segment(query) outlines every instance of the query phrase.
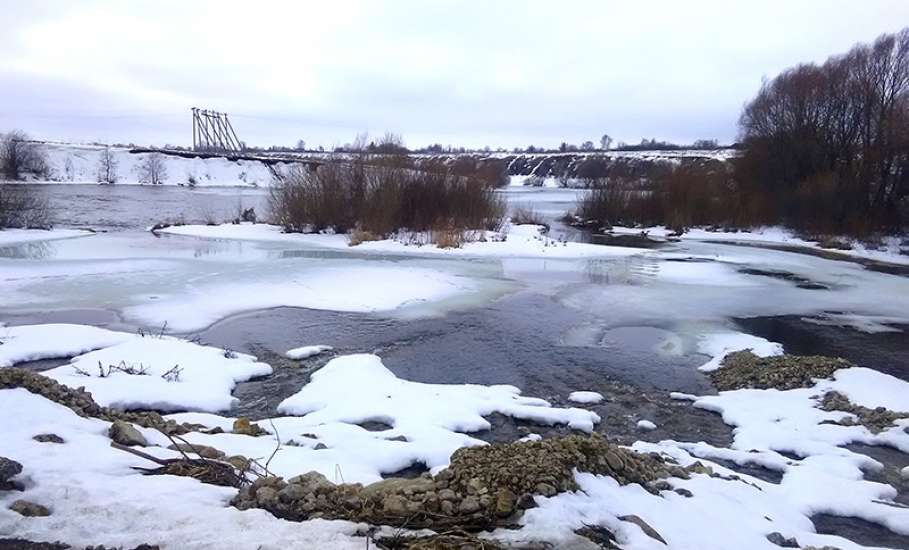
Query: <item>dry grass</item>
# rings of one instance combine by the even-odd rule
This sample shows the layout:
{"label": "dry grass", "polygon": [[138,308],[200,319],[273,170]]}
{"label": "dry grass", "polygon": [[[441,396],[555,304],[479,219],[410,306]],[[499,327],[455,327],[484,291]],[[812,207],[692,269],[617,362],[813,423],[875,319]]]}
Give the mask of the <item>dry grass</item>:
{"label": "dry grass", "polygon": [[356,246],[365,242],[376,241],[382,240],[381,236],[371,232],[358,229],[355,229],[348,234],[349,246]]}

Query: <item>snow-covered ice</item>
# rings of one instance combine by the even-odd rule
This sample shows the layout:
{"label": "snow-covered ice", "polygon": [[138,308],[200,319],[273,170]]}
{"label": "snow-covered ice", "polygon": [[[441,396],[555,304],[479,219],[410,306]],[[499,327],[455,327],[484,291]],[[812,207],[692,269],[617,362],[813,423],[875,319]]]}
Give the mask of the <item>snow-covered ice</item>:
{"label": "snow-covered ice", "polygon": [[711,360],[700,366],[699,371],[712,371],[718,369],[726,355],[736,351],[750,350],[754,354],[760,357],[767,357],[783,354],[783,346],[763,338],[739,332],[724,332],[704,335],[700,338],[698,345],[698,352],[711,356]]}
{"label": "snow-covered ice", "polygon": [[164,411],[182,411],[186,410],[216,412],[229,409],[236,400],[231,394],[236,383],[272,373],[270,365],[256,361],[254,357],[165,336],[132,336],[118,343],[73,358],[70,363],[44,372],[48,376],[70,387],[84,386],[99,404],[124,409],[154,409]]}
{"label": "snow-covered ice", "polygon": [[68,324],[45,324],[8,327],[0,326],[0,367],[8,367],[23,362],[47,359],[72,357],[87,352],[119,344],[137,337],[127,333],[117,332],[91,326]]}
{"label": "snow-covered ice", "polygon": [[73,229],[53,229],[49,230],[27,229],[0,229],[0,246],[5,246],[33,242],[74,238],[90,236],[92,232],[83,230]]}
{"label": "snow-covered ice", "polygon": [[291,359],[300,360],[315,356],[333,350],[333,347],[328,345],[308,345],[288,350],[285,355]]}
{"label": "snow-covered ice", "polygon": [[602,394],[592,391],[576,391],[569,394],[568,399],[573,402],[584,404],[595,404],[601,402],[604,398]]}
{"label": "snow-covered ice", "polygon": [[431,244],[418,244],[426,241],[425,237],[406,236],[376,241],[368,241],[351,247],[347,235],[331,234],[314,234],[282,233],[280,227],[263,224],[224,224],[215,226],[199,225],[185,225],[162,229],[159,233],[215,239],[229,239],[303,244],[317,247],[378,254],[502,257],[586,258],[591,257],[622,257],[640,254],[640,249],[620,247],[609,247],[585,243],[561,242],[541,234],[537,225],[514,225],[502,232],[485,232],[484,239],[465,243],[461,248],[440,248]]}

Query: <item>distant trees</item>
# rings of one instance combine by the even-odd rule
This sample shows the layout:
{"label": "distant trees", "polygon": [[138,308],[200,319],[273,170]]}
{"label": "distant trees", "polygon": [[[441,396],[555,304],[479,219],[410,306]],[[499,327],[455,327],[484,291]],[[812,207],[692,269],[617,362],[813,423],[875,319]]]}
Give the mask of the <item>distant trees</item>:
{"label": "distant trees", "polygon": [[737,164],[736,176],[751,200],[751,219],[785,219],[791,224],[811,229],[860,233],[881,229],[893,230],[903,226],[909,215],[909,28],[896,34],[882,35],[872,44],[859,44],[844,55],[832,57],[821,65],[803,64],[788,70],[763,84],[756,98],[746,106],[740,120],[740,131],[745,154]]}
{"label": "distant trees", "polygon": [[301,152],[306,150],[306,144],[305,140],[301,139],[299,139],[296,144],[296,145],[295,149],[298,151],[302,151]]}
{"label": "distant trees", "polygon": [[162,185],[167,177],[167,171],[163,155],[157,153],[153,153],[146,156],[137,168],[139,181],[143,183],[149,183],[153,185]]}
{"label": "distant trees", "polygon": [[48,172],[48,165],[44,154],[38,143],[31,141],[26,133],[20,130],[11,130],[0,141],[0,167],[6,180],[21,180],[25,174],[29,173],[40,176],[45,176]]}
{"label": "distant trees", "polygon": [[118,179],[118,167],[119,163],[110,148],[107,147],[101,151],[97,167],[97,180],[99,183],[114,184]]}
{"label": "distant trees", "polygon": [[595,147],[592,141],[586,141],[581,144],[581,150],[584,151],[593,151]]}
{"label": "distant trees", "polygon": [[608,134],[604,134],[600,139],[600,145],[602,150],[609,150],[613,140]]}

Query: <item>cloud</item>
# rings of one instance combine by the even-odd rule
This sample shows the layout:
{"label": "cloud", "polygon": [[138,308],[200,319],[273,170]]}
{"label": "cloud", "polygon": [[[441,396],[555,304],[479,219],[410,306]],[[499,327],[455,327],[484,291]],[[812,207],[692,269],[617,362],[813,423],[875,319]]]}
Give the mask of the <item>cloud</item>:
{"label": "cloud", "polygon": [[328,146],[350,140],[358,130],[401,132],[412,146],[435,142],[471,145],[549,145],[595,139],[605,131],[631,142],[647,136],[685,141],[701,138],[734,139],[739,110],[766,77],[801,61],[816,61],[897,28],[895,22],[909,20],[909,3],[899,0],[860,3],[835,0],[736,2],[709,1],[632,3],[597,0],[556,3],[532,0],[485,3],[396,1],[384,3],[351,0],[331,3],[260,2],[253,8],[245,2],[19,2],[8,7],[9,32],[1,36],[0,127],[20,127],[46,138],[188,143],[189,107],[200,106],[231,112],[243,140],[256,144],[293,143],[299,138]]}

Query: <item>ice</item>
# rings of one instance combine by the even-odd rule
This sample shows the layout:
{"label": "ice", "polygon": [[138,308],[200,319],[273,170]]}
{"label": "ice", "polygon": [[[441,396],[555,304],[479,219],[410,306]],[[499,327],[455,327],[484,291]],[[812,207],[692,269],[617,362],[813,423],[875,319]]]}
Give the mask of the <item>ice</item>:
{"label": "ice", "polygon": [[47,359],[72,357],[87,352],[123,343],[135,338],[135,335],[89,326],[69,324],[45,324],[25,326],[5,327],[0,326],[0,367],[9,367],[19,363]]}
{"label": "ice", "polygon": [[461,278],[437,270],[413,267],[400,267],[393,264],[352,266],[343,268],[314,268],[298,276],[289,276],[286,280],[267,282],[204,284],[195,286],[184,293],[168,296],[158,296],[154,301],[126,308],[125,315],[151,326],[159,326],[166,322],[170,329],[181,332],[203,328],[233,314],[282,306],[355,312],[389,311],[426,302],[437,301],[474,291],[476,287],[469,279]]}
{"label": "ice", "polygon": [[767,357],[783,354],[783,345],[759,337],[739,332],[723,332],[703,335],[698,342],[698,352],[711,356],[711,360],[699,367],[701,371],[712,371],[720,368],[722,361],[728,354],[736,351],[749,350],[754,354],[760,357]]}
{"label": "ice", "polygon": [[236,400],[231,394],[236,383],[272,373],[270,365],[256,361],[254,357],[165,336],[129,337],[119,343],[75,357],[69,364],[42,373],[72,388],[84,386],[99,404],[124,409],[153,409],[163,411],[202,411],[215,412],[229,409]]}
{"label": "ice", "polygon": [[568,399],[573,402],[584,404],[595,404],[601,402],[604,398],[602,394],[592,391],[576,391],[569,394]]}
{"label": "ice", "polygon": [[285,355],[290,359],[299,360],[319,355],[325,352],[333,350],[333,347],[328,345],[309,345],[288,350]]}
{"label": "ice", "polygon": [[636,423],[637,428],[643,430],[648,431],[656,429],[656,424],[648,420],[641,420]]}
{"label": "ice", "polygon": [[75,229],[56,229],[48,230],[26,229],[4,229],[0,228],[0,246],[5,246],[33,242],[74,238],[89,236],[94,233],[88,231]]}

